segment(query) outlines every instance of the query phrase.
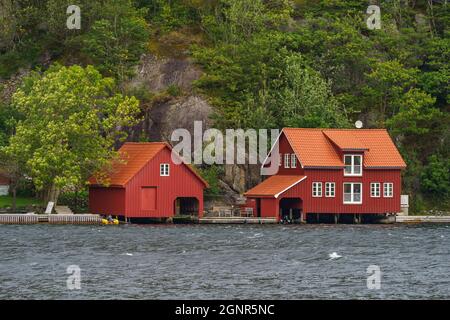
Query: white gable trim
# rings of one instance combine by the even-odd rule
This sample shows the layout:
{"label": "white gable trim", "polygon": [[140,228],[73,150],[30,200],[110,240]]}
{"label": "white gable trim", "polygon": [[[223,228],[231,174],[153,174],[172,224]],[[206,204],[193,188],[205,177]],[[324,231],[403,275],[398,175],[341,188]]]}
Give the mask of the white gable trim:
{"label": "white gable trim", "polygon": [[285,133],[286,138],[294,153],[298,159],[299,164],[300,163],[302,170],[304,167],[304,166],[302,162],[299,154],[297,154],[297,153],[294,149],[291,142],[286,134]]}
{"label": "white gable trim", "polygon": [[304,177],[300,179],[296,182],[286,188],[280,192],[276,194],[275,193],[275,198],[277,198],[283,193],[288,190],[302,181],[308,177],[306,176],[304,176]]}
{"label": "white gable trim", "polygon": [[[272,154],[272,152],[276,144],[279,143],[279,139],[284,132],[284,128],[280,133],[275,141],[266,157],[263,162],[261,166],[262,169],[266,163],[268,159],[270,154]],[[297,158],[301,166],[301,168],[305,168],[304,167],[298,154],[297,154],[292,146],[291,141],[290,143],[289,139],[285,133],[285,135],[287,140]]]}

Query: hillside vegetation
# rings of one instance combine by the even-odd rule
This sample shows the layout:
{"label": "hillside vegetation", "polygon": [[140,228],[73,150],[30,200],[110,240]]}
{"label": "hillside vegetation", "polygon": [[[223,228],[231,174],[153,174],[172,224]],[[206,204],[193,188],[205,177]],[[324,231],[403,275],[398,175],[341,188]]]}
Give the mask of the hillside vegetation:
{"label": "hillside vegetation", "polygon": [[[56,171],[48,169],[56,159],[42,153],[49,140],[55,146],[55,137],[26,144],[27,136],[11,138],[23,131],[24,124],[31,123],[27,116],[34,105],[49,100],[53,108],[64,101],[68,93],[63,79],[75,72],[80,76],[95,76],[96,82],[108,82],[108,101],[128,101],[128,115],[137,118],[125,121],[124,125],[135,124],[140,117],[126,96],[134,95],[140,102],[141,108],[155,100],[167,98],[141,90],[130,90],[126,84],[133,76],[142,54],[193,60],[203,71],[203,75],[195,81],[193,90],[207,99],[214,108],[212,119],[216,128],[345,127],[352,127],[355,120],[361,120],[366,128],[387,128],[409,166],[403,176],[404,192],[412,195],[413,212],[434,207],[448,210],[450,191],[449,127],[450,75],[450,7],[446,1],[414,0],[361,1],[355,0],[107,0],[100,1],[80,0],[76,2],[81,9],[81,30],[69,30],[66,26],[68,0],[0,0],[0,87],[2,91],[0,105],[0,142],[4,150],[19,150],[23,145],[27,145],[22,158],[6,153],[3,160],[7,168],[20,169],[32,177],[39,177],[38,192],[63,187],[67,181],[81,185],[89,173],[84,169],[99,167],[91,164],[75,173],[68,173],[69,163]],[[71,154],[73,141],[82,141],[78,120],[74,122],[70,137],[60,143],[58,154]],[[371,3],[381,7],[381,29],[370,30],[367,25],[367,8]],[[206,175],[212,182],[220,172],[215,168],[203,168]],[[38,88],[45,83],[48,91],[61,90],[61,94],[45,96]],[[89,132],[104,136],[104,131],[92,120]],[[93,154],[79,147],[84,154],[72,158],[93,161]],[[170,86],[165,96],[183,95],[182,89]],[[88,97],[89,90],[81,87],[85,81],[78,79],[79,90]],[[113,119],[120,117],[120,107],[114,109]],[[50,79],[61,79],[61,83],[52,87]],[[114,144],[108,139],[109,144],[102,143],[102,148],[111,148]],[[74,69],[84,67],[91,65],[99,72],[90,69]],[[16,170],[10,170],[13,177],[20,178]]]}

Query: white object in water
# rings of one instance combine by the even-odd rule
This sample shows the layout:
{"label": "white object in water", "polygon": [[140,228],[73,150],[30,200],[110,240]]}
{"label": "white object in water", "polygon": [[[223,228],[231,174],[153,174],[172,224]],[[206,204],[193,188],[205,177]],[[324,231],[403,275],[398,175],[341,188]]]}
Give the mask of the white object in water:
{"label": "white object in water", "polygon": [[131,253],[126,253],[127,256],[133,256],[133,254]]}
{"label": "white object in water", "polygon": [[330,257],[329,261],[330,260],[338,259],[342,257],[343,256],[339,255],[335,252],[334,252],[330,254],[329,255],[329,259]]}

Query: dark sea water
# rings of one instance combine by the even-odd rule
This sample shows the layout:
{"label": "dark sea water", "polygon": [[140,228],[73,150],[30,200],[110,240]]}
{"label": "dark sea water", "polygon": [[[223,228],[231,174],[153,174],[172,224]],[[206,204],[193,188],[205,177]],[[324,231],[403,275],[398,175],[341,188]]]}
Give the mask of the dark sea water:
{"label": "dark sea water", "polygon": [[[246,225],[141,225],[111,226],[0,225],[0,298],[5,299],[269,299],[368,299],[372,298],[405,299],[450,299],[450,225],[277,225],[254,226]],[[78,265],[81,270],[81,290],[67,289],[68,265]],[[368,265],[378,265],[381,271],[381,289],[367,289]],[[330,261],[328,255],[336,251],[342,258]]]}

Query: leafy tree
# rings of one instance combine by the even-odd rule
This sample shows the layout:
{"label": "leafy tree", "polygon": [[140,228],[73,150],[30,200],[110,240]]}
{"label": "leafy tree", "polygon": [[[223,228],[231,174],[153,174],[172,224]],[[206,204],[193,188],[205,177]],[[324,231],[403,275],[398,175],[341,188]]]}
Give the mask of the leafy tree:
{"label": "leafy tree", "polygon": [[421,176],[422,180],[421,185],[423,191],[435,197],[449,196],[450,192],[450,160],[446,158],[441,155],[433,155],[428,158],[428,163],[425,167]]}
{"label": "leafy tree", "polygon": [[124,80],[133,73],[131,67],[137,63],[141,55],[145,50],[149,35],[148,25],[144,18],[145,10],[137,10],[131,6],[124,6],[118,5],[111,5],[110,12],[107,12],[107,17],[94,22],[90,31],[82,36],[83,52],[97,65],[99,70],[107,75],[116,77],[120,80]]}
{"label": "leafy tree", "polygon": [[25,164],[26,173],[31,177],[38,191],[43,191],[45,200],[56,202],[61,188],[68,185],[83,185],[88,177],[94,172],[107,165],[114,155],[113,144],[118,139],[122,139],[126,136],[124,128],[136,123],[139,111],[138,102],[134,97],[127,97],[114,93],[114,81],[110,78],[103,78],[97,70],[91,66],[84,68],[79,66],[63,67],[55,65],[41,75],[33,74],[13,96],[13,102],[17,109],[24,115],[24,119],[18,122],[16,132],[10,139],[10,144],[1,150],[6,156],[15,157]]}
{"label": "leafy tree", "polygon": [[278,90],[274,90],[274,94],[273,105],[279,108],[283,126],[298,127],[340,127],[347,126],[348,122],[345,114],[332,94],[329,83],[322,79],[319,73],[305,65],[304,61],[301,55],[296,54],[285,58],[285,66],[282,77],[286,81]]}

